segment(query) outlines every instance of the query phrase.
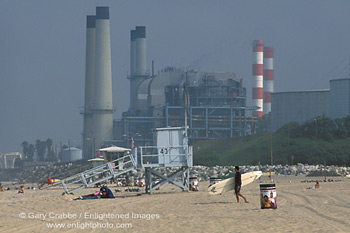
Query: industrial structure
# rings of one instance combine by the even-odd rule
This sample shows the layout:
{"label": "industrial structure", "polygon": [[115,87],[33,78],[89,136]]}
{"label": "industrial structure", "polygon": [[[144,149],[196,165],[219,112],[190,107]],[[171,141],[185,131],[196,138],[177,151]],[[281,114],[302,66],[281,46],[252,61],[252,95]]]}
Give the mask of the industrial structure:
{"label": "industrial structure", "polygon": [[110,42],[110,32],[109,11],[109,7],[96,7],[96,16],[87,16],[86,50],[86,63],[85,86],[85,101],[82,113],[84,117],[83,145],[84,153],[84,158],[93,158],[96,150],[102,146],[105,141],[113,140],[113,118],[112,89],[111,59]]}
{"label": "industrial structure", "polygon": [[88,158],[92,157],[93,153],[93,146],[94,148],[93,141],[93,120],[94,98],[94,79],[95,73],[94,69],[95,65],[95,50],[96,22],[96,16],[87,16],[86,47],[85,75],[85,99],[84,108],[82,112],[83,116],[83,146],[84,156]]}
{"label": "industrial structure", "polygon": [[183,127],[187,118],[188,129],[188,136],[191,143],[200,140],[223,138],[246,135],[254,132],[257,118],[246,113],[258,109],[254,107],[246,107],[246,90],[241,79],[238,79],[234,73],[204,72],[180,69],[173,67],[166,67],[155,75],[153,66],[151,75],[146,68],[146,28],[142,26],[136,26],[135,30],[131,30],[130,39],[130,74],[128,78],[130,82],[130,106],[128,111],[123,113],[122,118],[114,121],[114,137],[117,144],[127,147],[131,145],[132,140],[136,146],[152,145],[154,141],[152,134],[152,129],[164,127]]}
{"label": "industrial structure", "polygon": [[301,91],[287,92],[278,92],[271,95],[272,104],[271,119],[271,130],[275,131],[287,123],[294,121],[301,124],[319,117],[328,117],[332,119],[341,118],[350,116],[350,78],[342,78],[340,79],[336,79],[330,80],[330,90],[324,90]]}
{"label": "industrial structure", "polygon": [[254,41],[253,42],[253,59],[252,70],[253,78],[252,99],[252,105],[258,107],[258,109],[252,113],[255,116],[262,117],[263,113],[263,68],[263,52],[264,42],[261,40],[256,40]]}
{"label": "industrial structure", "polygon": [[305,91],[283,92],[276,92],[271,95],[272,102],[271,119],[271,130],[274,131],[278,130],[279,128],[288,123],[294,121],[302,124],[317,117],[323,116],[328,117],[330,112],[330,101],[329,103],[330,91],[328,90],[316,90],[312,91]]}
{"label": "industrial structure", "polygon": [[334,119],[339,118],[343,118],[349,116],[350,116],[350,79],[348,78],[344,78],[342,79],[338,79],[330,80],[330,118]]}
{"label": "industrial structure", "polygon": [[0,169],[7,169],[11,168],[11,169],[15,168],[15,163],[16,159],[22,159],[22,154],[18,152],[10,152],[12,153],[8,153],[0,154]]}
{"label": "industrial structure", "polygon": [[[123,118],[119,120],[115,120],[115,140],[127,147],[131,142],[131,138],[135,141],[136,145],[149,145],[153,142],[152,133],[152,129],[160,127],[177,127],[184,126],[186,117],[188,118],[189,134],[189,140],[192,142],[199,140],[222,138],[240,136],[250,133],[255,126],[256,118],[246,116],[246,111],[256,109],[246,107],[246,91],[242,84],[242,80],[236,78],[235,74],[231,73],[217,73],[189,71],[168,67],[156,76],[150,76],[146,77],[140,82],[138,86],[131,86],[136,89],[137,96],[133,101],[128,112],[123,112]],[[128,79],[133,80],[133,76]]]}
{"label": "industrial structure", "polygon": [[188,137],[190,144],[200,140],[206,140],[239,136],[255,133],[257,120],[261,117],[271,115],[271,125],[270,130],[274,131],[287,123],[294,121],[301,123],[322,116],[330,117],[334,119],[350,115],[350,82],[348,78],[342,79],[335,79],[330,81],[330,90],[322,90],[287,92],[280,92],[274,93],[274,49],[270,47],[264,47],[264,40],[254,40],[252,46],[253,57],[252,72],[253,77],[252,98],[252,106],[247,106],[246,90],[241,79],[237,78],[235,73],[221,72],[204,72],[167,67],[155,74],[153,61],[151,74],[146,68],[146,26],[136,26],[130,33],[130,72],[128,76],[130,83],[130,105],[128,111],[123,112],[121,119],[113,119],[112,88],[109,7],[96,7],[96,16],[87,16],[86,41],[85,101],[82,113],[84,117],[83,144],[83,156],[87,159],[96,157],[96,152],[101,148],[113,144],[130,148],[132,142],[134,146],[147,146],[154,145],[155,141],[152,131],[156,128],[188,126]]}
{"label": "industrial structure", "polygon": [[273,62],[274,58],[273,47],[264,47],[264,53],[263,58],[264,56],[263,65],[264,68],[263,73],[263,114],[266,115],[270,113],[271,111],[271,95],[274,91],[274,73]]}
{"label": "industrial structure", "polygon": [[62,150],[61,161],[62,162],[69,162],[73,161],[80,160],[83,158],[82,155],[82,150],[79,149],[74,147],[69,147],[67,148]]}
{"label": "industrial structure", "polygon": [[[128,76],[130,83],[130,108],[122,114],[122,118],[113,120],[112,88],[109,7],[96,7],[96,16],[87,16],[86,39],[85,101],[82,113],[84,117],[83,144],[83,155],[85,159],[95,158],[97,150],[112,144],[126,147],[130,147],[132,142],[137,146],[154,145],[155,140],[152,135],[152,130],[156,128],[188,126],[188,138],[190,143],[200,140],[214,139],[241,136],[255,133],[257,119],[263,115],[263,91],[264,69],[263,40],[254,41],[253,50],[254,57],[253,70],[254,85],[252,106],[247,106],[247,99],[246,90],[241,79],[237,78],[235,73],[221,72],[203,72],[167,67],[155,74],[153,61],[151,75],[146,66],[146,26],[136,26],[130,33],[130,72]],[[273,90],[273,50],[269,46],[266,50],[266,78],[265,82],[266,110],[269,111],[269,98]]]}
{"label": "industrial structure", "polygon": [[273,69],[274,52],[273,47],[264,47],[264,43],[263,40],[254,40],[252,44],[253,57],[252,72],[253,77],[252,98],[252,105],[258,107],[253,113],[254,116],[261,117],[264,115],[267,116],[271,111],[271,95],[274,91],[274,67]]}

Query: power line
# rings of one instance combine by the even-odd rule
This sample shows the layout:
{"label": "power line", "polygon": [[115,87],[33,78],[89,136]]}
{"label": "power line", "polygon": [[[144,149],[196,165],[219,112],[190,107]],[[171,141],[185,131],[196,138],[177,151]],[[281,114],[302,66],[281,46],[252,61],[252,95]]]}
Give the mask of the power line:
{"label": "power line", "polygon": [[349,61],[349,63],[345,63],[347,64],[339,71],[333,76],[336,77],[340,74],[346,69],[348,69],[349,70],[349,74],[348,72],[347,76],[350,76],[350,60],[350,56],[347,57],[343,59],[336,65],[323,77],[318,80],[316,84],[315,82],[313,86],[317,86],[321,83],[325,81],[327,78],[329,81],[329,77],[333,74],[332,73],[338,70],[340,66],[344,64],[345,61]]}

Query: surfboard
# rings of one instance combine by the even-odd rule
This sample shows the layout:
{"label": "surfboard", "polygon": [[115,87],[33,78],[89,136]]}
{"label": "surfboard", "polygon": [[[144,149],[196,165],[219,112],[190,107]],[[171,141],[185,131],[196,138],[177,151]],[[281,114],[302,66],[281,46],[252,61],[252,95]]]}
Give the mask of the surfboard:
{"label": "surfboard", "polygon": [[[235,177],[233,177],[224,180],[209,187],[208,186],[208,190],[209,194],[214,195],[221,194],[229,191],[234,189],[235,181]],[[255,171],[251,172],[245,173],[241,175],[242,185],[243,186],[244,186],[253,182],[259,178],[261,175],[262,177],[262,172],[260,171]]]}

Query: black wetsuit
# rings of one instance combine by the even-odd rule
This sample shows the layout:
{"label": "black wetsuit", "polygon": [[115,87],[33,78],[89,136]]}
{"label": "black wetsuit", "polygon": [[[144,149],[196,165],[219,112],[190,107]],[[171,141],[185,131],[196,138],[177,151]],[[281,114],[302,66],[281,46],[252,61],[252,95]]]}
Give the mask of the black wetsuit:
{"label": "black wetsuit", "polygon": [[241,183],[241,174],[238,170],[235,175],[235,192],[236,194],[240,193]]}

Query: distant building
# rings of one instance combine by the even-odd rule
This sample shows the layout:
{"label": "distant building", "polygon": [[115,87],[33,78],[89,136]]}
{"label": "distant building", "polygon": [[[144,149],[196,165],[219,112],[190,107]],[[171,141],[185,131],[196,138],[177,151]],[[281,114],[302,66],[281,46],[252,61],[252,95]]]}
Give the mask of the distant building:
{"label": "distant building", "polygon": [[22,159],[22,154],[18,152],[9,152],[11,153],[0,154],[0,168],[3,169],[7,169],[11,168],[11,169],[15,168],[15,163],[16,159]]}
{"label": "distant building", "polygon": [[279,128],[288,123],[293,121],[297,122],[301,124],[307,121],[320,116],[330,117],[330,90],[313,90],[311,91],[305,91],[283,92],[277,92],[271,94],[271,130],[274,131],[278,130]]}
{"label": "distant building", "polygon": [[[122,119],[114,121],[114,134],[115,140],[118,144],[126,147],[130,147],[132,139],[136,145],[153,145],[153,137],[152,130],[156,128],[169,127],[183,127],[185,124],[185,102],[186,102],[188,133],[190,142],[202,140],[232,137],[245,135],[254,131],[256,121],[256,117],[249,117],[245,115],[247,110],[254,110],[257,108],[250,108],[246,106],[246,89],[243,87],[242,80],[237,78],[234,73],[204,72],[187,71],[171,67],[167,67],[157,75],[150,76],[132,76],[128,78],[131,80],[138,77],[138,82],[131,82],[131,86],[134,96],[131,100],[129,111],[123,113]],[[187,101],[185,101],[185,95],[186,91]]]}
{"label": "distant building", "polygon": [[79,149],[74,147],[70,147],[63,150],[62,151],[62,162],[69,162],[73,161],[80,160],[83,158],[82,155],[82,150]]}
{"label": "distant building", "polygon": [[350,115],[350,80],[349,78],[345,78],[343,79],[338,79],[330,80],[330,118],[334,119],[346,117]]}

